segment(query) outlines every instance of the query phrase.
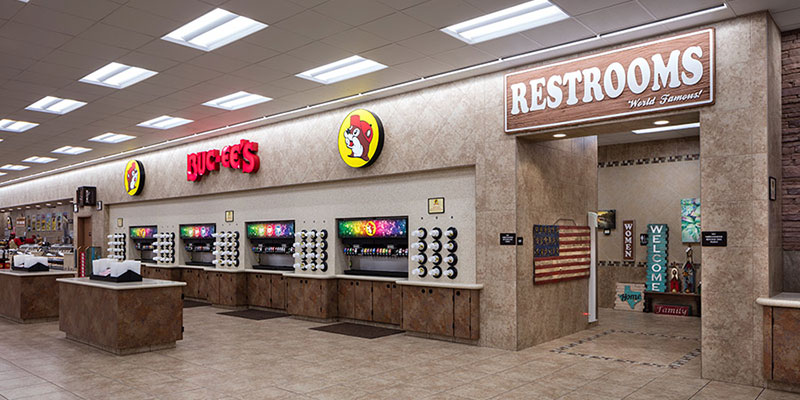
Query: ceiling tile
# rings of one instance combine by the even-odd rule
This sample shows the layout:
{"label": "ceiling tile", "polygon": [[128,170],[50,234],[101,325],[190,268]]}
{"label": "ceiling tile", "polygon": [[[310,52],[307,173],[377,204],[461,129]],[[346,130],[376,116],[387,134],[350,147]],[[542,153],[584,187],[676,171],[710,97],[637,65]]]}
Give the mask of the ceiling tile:
{"label": "ceiling tile", "polygon": [[179,90],[190,87],[202,81],[196,79],[188,78],[177,75],[161,74],[156,75],[147,79],[147,83],[154,85],[158,85]]}
{"label": "ceiling tile", "polygon": [[93,41],[86,40],[81,38],[73,38],[58,49],[68,52],[110,61],[127,54],[129,50]]}
{"label": "ceiling tile", "polygon": [[102,23],[97,23],[78,36],[84,39],[91,40],[128,49],[135,49],[155,39],[153,37],[130,31]]}
{"label": "ceiling tile", "polygon": [[71,36],[57,32],[49,31],[27,24],[18,23],[12,20],[5,23],[0,29],[0,37],[3,37],[23,42],[35,44],[51,48],[59,47],[71,39]]}
{"label": "ceiling tile", "polygon": [[282,78],[288,75],[287,73],[275,70],[258,65],[252,65],[230,73],[233,75],[260,82],[265,83]]}
{"label": "ceiling tile", "polygon": [[496,57],[506,57],[532,51],[541,48],[542,46],[534,41],[520,34],[515,34],[491,40],[473,45],[477,48]]}
{"label": "ceiling tile", "polygon": [[82,0],[78,1],[72,0],[49,0],[37,2],[36,4],[72,15],[98,21],[120,6],[119,4],[106,0]]}
{"label": "ceiling tile", "polygon": [[123,56],[115,60],[116,61],[125,64],[147,69],[158,72],[162,72],[177,65],[177,61],[172,60],[146,53],[134,51]]}
{"label": "ceiling tile", "polygon": [[155,98],[164,96],[175,92],[177,90],[175,88],[159,85],[153,84],[147,81],[143,81],[135,84],[125,89],[127,91],[135,93],[151,95]]}
{"label": "ceiling tile", "polygon": [[178,28],[181,24],[169,19],[152,14],[132,7],[125,6],[119,8],[103,19],[103,23],[150,36],[155,38],[159,38]]}
{"label": "ceiling tile", "polygon": [[27,5],[21,2],[15,1],[2,1],[0,4],[0,18],[5,19],[10,19],[23,8]]}
{"label": "ceiling tile", "polygon": [[288,77],[277,80],[270,83],[272,85],[279,87],[293,90],[298,91],[302,91],[310,89],[321,85],[313,81],[295,77],[296,76],[288,76]]}
{"label": "ceiling tile", "polygon": [[797,8],[798,5],[796,0],[730,0],[725,2],[734,10],[737,15],[743,15],[762,10],[769,10],[773,13],[776,13],[786,11]]}
{"label": "ceiling tile", "polygon": [[800,23],[800,8],[796,8],[791,10],[775,13],[773,15],[774,21],[780,26],[787,26],[796,24]]}
{"label": "ceiling tile", "polygon": [[52,48],[37,45],[30,43],[26,43],[8,38],[4,37],[0,37],[0,52],[18,55],[33,59],[40,59],[44,57],[52,51]]}
{"label": "ceiling tile", "polygon": [[95,21],[88,19],[78,17],[48,8],[29,3],[26,7],[24,7],[14,16],[13,20],[20,23],[28,24],[50,30],[74,36],[82,32],[91,26]]}
{"label": "ceiling tile", "polygon": [[466,45],[465,43],[446,34],[438,30],[434,30],[399,42],[400,45],[413,49],[427,55],[433,55],[441,52],[455,49]]}
{"label": "ceiling tile", "polygon": [[416,59],[424,57],[424,55],[406,47],[395,44],[391,44],[386,46],[363,53],[362,56],[369,59],[373,60],[388,66],[404,63]]}
{"label": "ceiling tile", "polygon": [[589,30],[577,21],[573,19],[567,19],[558,22],[529,30],[522,32],[521,34],[546,47],[549,47],[577,40],[595,36],[593,32]]}
{"label": "ceiling tile", "polygon": [[204,54],[206,53],[201,50],[188,47],[169,42],[159,39],[156,39],[137,49],[141,52],[158,56],[177,61],[184,62]]}
{"label": "ceiling tile", "polygon": [[223,56],[252,63],[256,63],[279,54],[277,51],[240,40],[235,42],[214,50],[212,54],[217,54]]}
{"label": "ceiling tile", "polygon": [[[68,84],[72,81],[66,78],[38,72],[32,71],[30,69],[15,76],[13,79],[18,81],[38,84],[53,87],[61,87]],[[36,95],[32,95],[31,100],[37,100],[42,97]]]}
{"label": "ceiling tile", "polygon": [[71,81],[76,81],[86,75],[86,69],[44,62],[39,62],[28,68],[28,71],[42,73],[62,78],[65,78]]}
{"label": "ceiling tile", "polygon": [[303,35],[285,30],[275,26],[271,26],[244,38],[243,41],[271,49],[281,52],[285,52],[312,42],[313,39]]}
{"label": "ceiling tile", "polygon": [[402,10],[408,8],[426,1],[427,0],[379,0],[380,2],[392,7],[397,10]]}
{"label": "ceiling tile", "polygon": [[237,14],[242,15],[266,24],[271,25],[304,11],[304,8],[288,1],[282,0],[231,0],[224,3],[221,8]]}
{"label": "ceiling tile", "polygon": [[258,65],[275,70],[287,73],[291,75],[295,75],[302,72],[319,66],[323,64],[302,59],[286,54],[282,54],[277,56],[276,56],[259,63]]}
{"label": "ceiling tile", "polygon": [[595,32],[601,34],[610,32],[654,21],[654,18],[635,1],[621,4],[584,14],[577,18],[590,29]]}
{"label": "ceiling tile", "polygon": [[161,0],[131,0],[126,3],[127,6],[131,7],[178,22],[176,27],[186,23],[214,9],[213,5],[197,0],[171,0],[167,1]]}
{"label": "ceiling tile", "polygon": [[[277,27],[299,34],[306,36],[313,39],[320,39],[351,28],[350,25],[340,22],[326,16],[313,11],[306,11],[286,19],[276,24]],[[263,45],[271,48],[268,43]]]}
{"label": "ceiling tile", "polygon": [[347,51],[318,41],[316,41],[286,53],[297,58],[306,60],[317,65],[323,65],[349,57],[354,55]]}
{"label": "ceiling tile", "polygon": [[166,74],[179,76],[190,79],[195,79],[199,81],[203,81],[217,77],[222,73],[190,64],[181,64],[166,71],[165,72]]}
{"label": "ceiling tile", "polygon": [[206,67],[206,68],[221,72],[231,72],[242,68],[248,65],[248,63],[244,61],[224,56],[213,52],[208,53],[191,60],[189,63],[200,66]]}
{"label": "ceiling tile", "polygon": [[486,14],[485,12],[462,0],[430,0],[404,10],[403,13],[411,16],[436,28],[440,29],[451,25],[469,20]]}
{"label": "ceiling tile", "polygon": [[[269,84],[264,84],[254,88],[255,92],[271,98],[276,99],[281,98],[287,96],[296,92],[296,90],[289,89],[276,86]],[[274,102],[275,100],[271,101]]]}
{"label": "ceiling tile", "polygon": [[207,83],[223,87],[227,89],[227,94],[231,94],[238,91],[251,91],[251,88],[255,87],[261,84],[261,82],[256,81],[241,77],[230,75],[224,75],[217,78],[207,81]]}
{"label": "ceiling tile", "polygon": [[639,0],[639,3],[656,17],[656,19],[663,19],[671,17],[717,6],[722,3],[718,0],[692,0],[674,1],[652,0]]}
{"label": "ceiling tile", "polygon": [[435,58],[439,60],[453,65],[458,68],[470,66],[493,60],[493,56],[471,46],[467,46],[453,50],[452,50],[433,56]]}
{"label": "ceiling tile", "polygon": [[590,1],[582,0],[549,0],[554,4],[560,7],[564,11],[571,16],[577,16],[589,12],[605,8],[628,1],[630,0],[594,0]]}
{"label": "ceiling tile", "polygon": [[202,119],[208,117],[221,114],[227,112],[226,110],[222,110],[217,108],[200,105],[196,105],[191,107],[184,109],[179,112],[182,118],[193,119],[191,120],[197,121]]}
{"label": "ceiling tile", "polygon": [[434,28],[418,20],[401,13],[395,13],[367,24],[361,26],[360,28],[372,33],[387,40],[395,42],[415,36],[433,30]]}
{"label": "ceiling tile", "polygon": [[92,57],[63,51],[59,49],[55,49],[48,56],[41,60],[41,62],[69,66],[82,69],[85,75],[107,64],[107,60],[99,59]]}
{"label": "ceiling tile", "polygon": [[517,5],[524,1],[521,0],[494,0],[490,1],[480,0],[464,0],[468,3],[482,11],[487,14]]}
{"label": "ceiling tile", "polygon": [[392,8],[373,0],[329,0],[313,10],[353,26],[357,26],[391,14],[396,11]]}
{"label": "ceiling tile", "polygon": [[327,43],[356,54],[389,44],[387,40],[381,38],[372,33],[356,28],[354,28],[322,39],[323,42]]}

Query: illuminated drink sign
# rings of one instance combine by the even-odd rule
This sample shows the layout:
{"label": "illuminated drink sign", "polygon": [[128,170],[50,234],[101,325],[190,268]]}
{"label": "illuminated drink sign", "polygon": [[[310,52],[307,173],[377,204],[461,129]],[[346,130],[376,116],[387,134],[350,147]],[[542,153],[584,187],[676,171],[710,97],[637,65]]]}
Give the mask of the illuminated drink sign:
{"label": "illuminated drink sign", "polygon": [[401,218],[378,218],[356,219],[341,219],[337,221],[338,225],[338,236],[343,239],[350,238],[407,238],[407,218],[403,217]]}
{"label": "illuminated drink sign", "polygon": [[216,224],[188,224],[186,225],[180,225],[180,238],[185,239],[211,239],[216,230]]}
{"label": "illuminated drink sign", "polygon": [[193,153],[187,155],[187,180],[194,182],[198,181],[205,175],[222,167],[240,170],[245,173],[254,173],[258,171],[260,164],[259,156],[256,154],[258,150],[258,143],[242,139],[238,144],[223,147],[223,150],[212,150]]}
{"label": "illuminated drink sign", "polygon": [[129,228],[129,235],[131,239],[154,239],[153,235],[157,233],[158,231],[156,226],[133,226]]}
{"label": "illuminated drink sign", "polygon": [[273,221],[269,222],[250,222],[246,223],[246,227],[247,237],[253,239],[274,239],[293,238],[295,231],[294,221]]}

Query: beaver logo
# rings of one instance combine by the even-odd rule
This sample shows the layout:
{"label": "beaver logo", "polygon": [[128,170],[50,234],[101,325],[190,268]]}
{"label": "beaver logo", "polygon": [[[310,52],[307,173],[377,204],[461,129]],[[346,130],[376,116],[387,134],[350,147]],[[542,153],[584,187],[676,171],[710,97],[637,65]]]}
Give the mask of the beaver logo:
{"label": "beaver logo", "polygon": [[124,179],[125,189],[128,194],[132,196],[140,194],[144,186],[144,168],[141,162],[136,160],[131,160],[126,164]]}
{"label": "beaver logo", "polygon": [[339,142],[340,155],[347,165],[356,168],[365,167],[372,164],[378,157],[382,148],[383,140],[383,128],[381,122],[377,116],[366,110],[360,109],[352,112],[347,116],[340,127]]}

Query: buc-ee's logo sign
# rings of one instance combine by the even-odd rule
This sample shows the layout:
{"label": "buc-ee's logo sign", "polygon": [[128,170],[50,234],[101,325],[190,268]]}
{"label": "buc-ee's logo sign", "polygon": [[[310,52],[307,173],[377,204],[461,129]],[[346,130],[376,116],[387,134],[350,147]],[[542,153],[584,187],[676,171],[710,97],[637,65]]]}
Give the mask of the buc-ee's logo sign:
{"label": "buc-ee's logo sign", "polygon": [[134,196],[140,194],[144,186],[145,177],[145,173],[143,165],[139,160],[131,160],[126,164],[124,176],[124,183],[126,192],[131,196]]}
{"label": "buc-ee's logo sign", "polygon": [[383,147],[384,131],[383,126],[379,118],[371,112],[363,109],[358,109],[348,114],[339,128],[338,145],[340,156],[347,165],[354,168],[361,168],[371,165],[379,156]]}
{"label": "buc-ee's logo sign", "polygon": [[259,156],[256,154],[258,150],[258,143],[248,141],[243,139],[238,144],[226,146],[221,150],[212,150],[189,154],[187,156],[187,181],[198,181],[207,173],[218,170],[222,167],[240,170],[245,173],[254,173],[258,171],[260,164]]}

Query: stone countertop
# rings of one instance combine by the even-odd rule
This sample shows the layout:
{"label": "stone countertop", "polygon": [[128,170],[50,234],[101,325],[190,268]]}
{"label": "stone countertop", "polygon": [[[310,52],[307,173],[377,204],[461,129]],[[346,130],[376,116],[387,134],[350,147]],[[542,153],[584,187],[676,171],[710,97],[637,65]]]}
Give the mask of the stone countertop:
{"label": "stone countertop", "polygon": [[112,290],[121,290],[144,289],[170,287],[179,287],[186,286],[185,282],[152,279],[144,278],[139,282],[125,282],[119,283],[96,280],[92,280],[89,278],[62,278],[57,280],[57,282],[89,286],[97,287]]}
{"label": "stone countertop", "polygon": [[142,266],[153,268],[178,269],[198,269],[206,271],[226,272],[233,273],[239,273],[246,272],[246,269],[233,269],[212,267],[202,266],[184,265],[178,264],[160,264],[142,263]]}
{"label": "stone countertop", "polygon": [[771,297],[759,297],[756,301],[757,304],[764,306],[773,307],[796,308],[800,308],[800,293],[796,292],[783,292]]}
{"label": "stone countertop", "polygon": [[75,275],[77,271],[71,271],[55,270],[36,272],[29,272],[16,270],[6,269],[0,269],[0,274],[25,277],[26,276],[32,277],[41,276],[60,276]]}
{"label": "stone countertop", "polygon": [[287,274],[294,275],[294,272],[288,271],[277,270],[255,269],[248,268],[243,270],[245,271],[243,272],[250,273],[272,274],[275,275],[283,275]]}
{"label": "stone countertop", "polygon": [[413,280],[400,280],[396,281],[399,285],[427,287],[449,288],[454,289],[474,290],[478,290],[483,289],[483,284],[454,283],[448,283]]}
{"label": "stone countertop", "polygon": [[337,279],[337,275],[329,274],[315,274],[303,273],[287,272],[283,272],[283,276],[298,278],[319,279]]}
{"label": "stone countertop", "polygon": [[338,274],[334,276],[339,279],[345,279],[360,280],[369,281],[390,282],[395,283],[399,281],[406,281],[402,278],[374,276],[362,275]]}

